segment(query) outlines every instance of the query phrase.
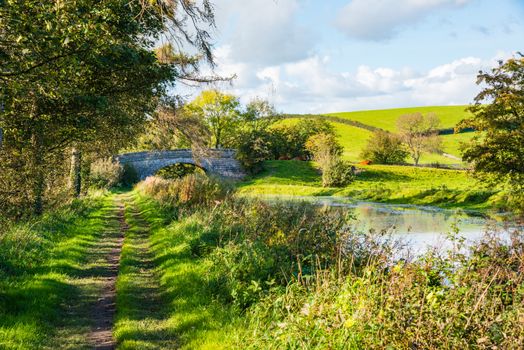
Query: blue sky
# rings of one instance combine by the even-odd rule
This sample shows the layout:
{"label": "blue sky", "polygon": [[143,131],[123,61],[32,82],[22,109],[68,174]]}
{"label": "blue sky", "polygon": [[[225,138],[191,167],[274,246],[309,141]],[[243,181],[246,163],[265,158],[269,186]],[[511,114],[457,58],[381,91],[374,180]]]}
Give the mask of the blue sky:
{"label": "blue sky", "polygon": [[478,70],[492,68],[498,59],[506,58],[521,50],[524,37],[524,0],[334,0],[330,1],[310,0],[215,0],[217,24],[215,52],[218,65],[216,72],[223,75],[238,75],[233,84],[219,87],[238,95],[244,102],[256,96],[270,99],[280,111],[302,113],[343,111],[413,106],[461,104],[470,103],[479,89],[475,84],[475,77]]}

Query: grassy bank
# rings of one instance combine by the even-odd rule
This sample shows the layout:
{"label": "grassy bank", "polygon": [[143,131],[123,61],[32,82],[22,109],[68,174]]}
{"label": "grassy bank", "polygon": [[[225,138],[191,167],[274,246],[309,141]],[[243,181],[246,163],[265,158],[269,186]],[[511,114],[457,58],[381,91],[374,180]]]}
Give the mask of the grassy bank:
{"label": "grassy bank", "polygon": [[187,348],[214,348],[220,344],[227,344],[227,348],[252,349],[452,349],[460,348],[485,349],[499,348],[518,349],[524,341],[523,233],[514,232],[510,243],[505,243],[494,235],[486,236],[481,243],[466,250],[463,240],[455,233],[449,236],[453,247],[450,251],[430,252],[414,260],[400,252],[396,241],[388,237],[351,232],[346,217],[337,211],[316,208],[305,203],[268,203],[229,196],[200,181],[185,180],[174,183],[162,180],[150,180],[138,188],[138,206],[149,219],[153,228],[151,240],[163,286],[171,299],[170,311],[176,325],[190,324],[177,330],[181,345]]}
{"label": "grassy bank", "polygon": [[109,225],[118,224],[111,219],[113,208],[112,197],[99,194],[74,203],[70,206],[53,213],[48,214],[36,221],[15,225],[0,233],[0,349],[33,349],[48,348],[77,349],[88,348],[86,337],[91,325],[88,315],[88,306],[96,292],[92,287],[97,285],[92,277],[99,267],[95,257],[88,255],[89,250],[99,242],[107,231]]}
{"label": "grassy bank", "polygon": [[445,208],[458,208],[480,210],[490,209],[497,197],[496,190],[485,188],[470,177],[467,172],[462,171],[404,166],[392,166],[374,165],[361,167],[362,172],[358,174],[355,181],[346,188],[322,188],[321,183],[321,177],[313,163],[296,161],[269,161],[265,163],[266,170],[260,174],[239,184],[239,193],[247,195],[278,195],[313,196],[345,196],[360,200],[373,201],[387,203],[396,203],[439,206]]}

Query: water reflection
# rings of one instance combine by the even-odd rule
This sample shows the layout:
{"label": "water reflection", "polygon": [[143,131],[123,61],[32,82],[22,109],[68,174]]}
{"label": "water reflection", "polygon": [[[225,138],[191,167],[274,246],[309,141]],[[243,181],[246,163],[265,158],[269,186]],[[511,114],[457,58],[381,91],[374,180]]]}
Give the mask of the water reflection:
{"label": "water reflection", "polygon": [[466,243],[472,243],[482,238],[488,224],[493,227],[495,225],[494,220],[476,213],[459,210],[447,210],[434,207],[407,205],[396,205],[366,202],[352,201],[346,198],[330,197],[303,197],[281,196],[271,196],[267,199],[274,200],[279,199],[309,201],[319,204],[349,210],[355,218],[353,225],[356,232],[366,232],[370,230],[390,232],[395,237],[400,238],[409,245],[412,252],[420,253],[431,247],[436,247],[442,249],[451,247],[451,243],[445,238],[448,234],[457,231],[466,239]]}

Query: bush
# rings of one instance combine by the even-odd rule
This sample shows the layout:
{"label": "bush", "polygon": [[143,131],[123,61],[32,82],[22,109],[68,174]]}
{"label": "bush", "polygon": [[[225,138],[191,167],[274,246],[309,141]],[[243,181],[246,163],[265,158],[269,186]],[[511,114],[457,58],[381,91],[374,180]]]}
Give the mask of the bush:
{"label": "bush", "polygon": [[123,167],[117,162],[110,158],[106,158],[97,160],[91,164],[90,179],[90,184],[96,188],[104,189],[108,189],[113,187],[119,184],[121,180],[123,172]]}
{"label": "bush", "polygon": [[401,164],[405,162],[405,160],[409,154],[405,148],[400,137],[391,133],[383,131],[376,131],[369,140],[361,155],[362,158],[370,160],[375,163],[382,164]]}
{"label": "bush", "polygon": [[309,137],[306,142],[305,145],[306,150],[312,155],[314,160],[319,164],[322,169],[326,167],[334,158],[339,157],[343,153],[343,148],[337,140],[335,135],[333,134],[320,133]]}
{"label": "bush", "polygon": [[213,207],[219,202],[227,197],[231,191],[230,187],[223,181],[203,175],[195,173],[191,174],[179,179],[169,180],[158,177],[149,177],[145,180],[137,185],[137,190],[155,199],[163,204],[184,209],[194,209],[200,207]]}
{"label": "bush", "polygon": [[190,174],[196,173],[205,174],[204,170],[195,165],[191,164],[181,163],[178,163],[165,167],[159,170],[155,175],[165,179],[177,179],[182,178]]}
{"label": "bush", "polygon": [[327,208],[320,208],[310,203],[283,202],[269,203],[257,200],[237,199],[230,199],[217,208],[208,219],[211,223],[210,232],[219,232],[221,245],[210,253],[209,257],[213,262],[213,267],[210,272],[210,276],[217,293],[240,308],[244,308],[259,300],[273,286],[285,286],[290,279],[301,278],[313,274],[315,269],[333,266],[342,252],[339,245],[349,233],[349,226],[345,225],[347,218],[338,211]]}
{"label": "bush", "polygon": [[335,158],[328,162],[322,171],[322,182],[324,187],[343,187],[348,185],[354,180],[355,176],[355,169],[350,163],[339,158]]}
{"label": "bush", "polygon": [[354,268],[352,259],[341,262],[347,267],[340,273],[332,269],[327,273],[317,273],[308,281],[296,281],[289,284],[284,292],[275,289],[249,311],[252,330],[243,341],[253,349],[273,348],[278,349],[302,348],[315,349],[520,349],[524,341],[524,301],[523,282],[524,236],[517,232],[506,242],[498,235],[488,235],[464,253],[458,253],[463,247],[460,237],[450,237],[456,248],[446,252],[429,252],[415,260],[394,260],[394,254],[386,250],[383,254],[371,254],[364,267]]}
{"label": "bush", "polygon": [[250,130],[239,135],[236,146],[237,150],[236,156],[239,161],[247,172],[251,174],[256,174],[262,170],[262,162],[270,158],[271,153],[270,148],[270,136],[269,132],[265,131]]}

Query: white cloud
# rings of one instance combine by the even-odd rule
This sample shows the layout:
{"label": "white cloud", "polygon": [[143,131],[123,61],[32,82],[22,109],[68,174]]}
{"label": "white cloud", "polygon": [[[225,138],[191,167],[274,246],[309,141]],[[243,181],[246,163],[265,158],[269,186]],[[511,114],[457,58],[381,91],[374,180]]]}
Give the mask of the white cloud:
{"label": "white cloud", "polygon": [[473,0],[351,0],[341,11],[336,20],[335,24],[338,29],[350,37],[365,40],[373,40],[377,41],[393,38],[402,27],[410,26],[431,14],[436,10],[446,8],[456,8],[464,5]]}
{"label": "white cloud", "polygon": [[298,0],[280,0],[276,1],[266,0],[245,0],[241,1],[229,0],[217,0],[215,3],[217,15],[217,25],[227,42],[233,43],[231,54],[231,58],[238,61],[270,65],[299,60],[306,57],[314,44],[315,35],[309,29],[298,23],[298,13],[300,6]]}
{"label": "white cloud", "polygon": [[360,65],[354,71],[337,72],[330,69],[330,58],[326,56],[313,56],[294,62],[278,65],[262,66],[258,67],[254,64],[236,62],[231,56],[231,49],[227,46],[217,49],[218,73],[224,76],[236,74],[237,78],[231,85],[225,84],[218,87],[240,97],[244,103],[255,97],[267,98],[276,105],[279,110],[290,113],[325,113],[329,112],[416,106],[467,104],[472,102],[479,89],[476,83],[476,77],[479,70],[487,70],[496,65],[498,60],[508,58],[509,54],[499,53],[491,60],[485,60],[475,57],[466,57],[422,71],[417,71],[411,68],[394,69],[390,67],[371,67],[367,65]]}

